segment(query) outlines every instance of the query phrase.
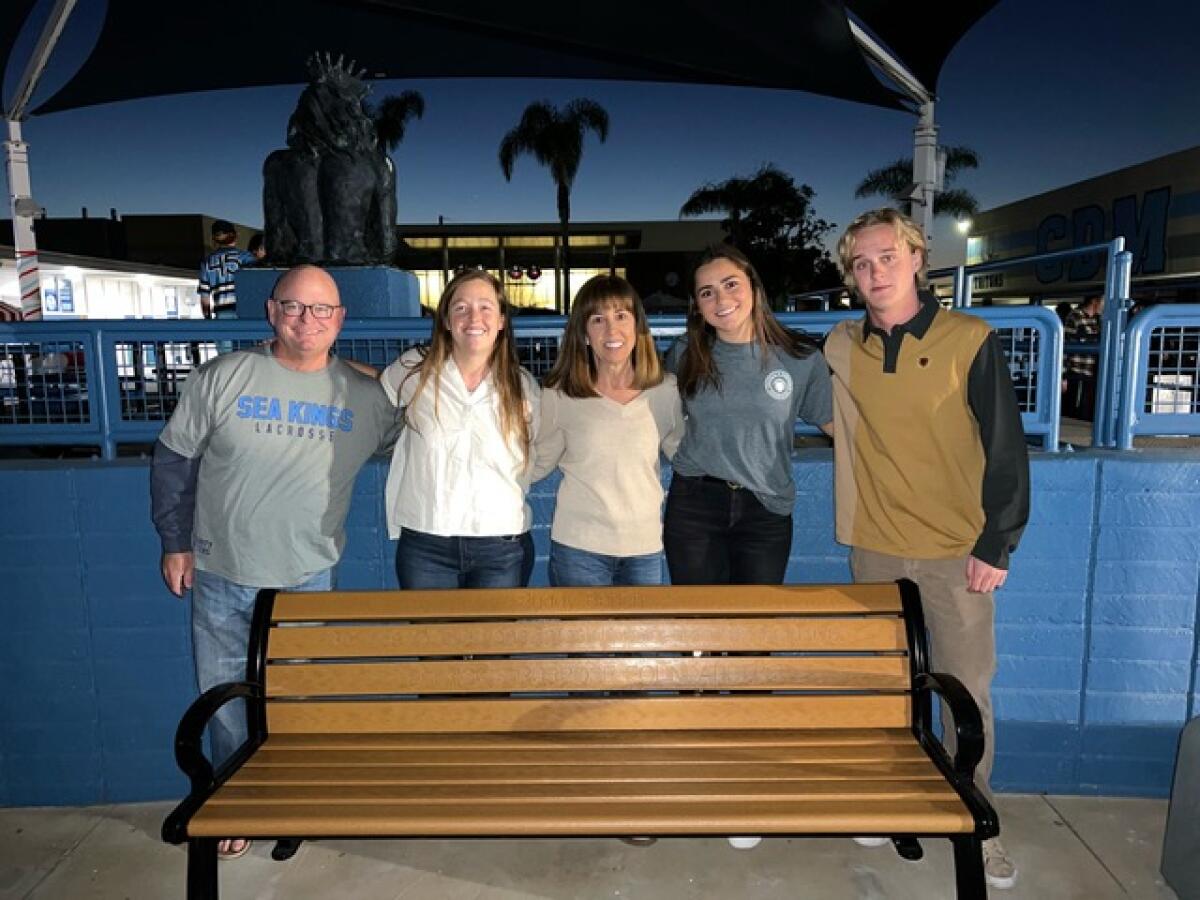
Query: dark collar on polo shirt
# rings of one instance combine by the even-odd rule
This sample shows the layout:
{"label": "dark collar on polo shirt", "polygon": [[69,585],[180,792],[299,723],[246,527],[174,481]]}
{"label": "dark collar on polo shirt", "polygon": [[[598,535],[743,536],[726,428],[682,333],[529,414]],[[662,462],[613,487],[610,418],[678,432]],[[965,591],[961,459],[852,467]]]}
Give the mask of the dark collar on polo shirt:
{"label": "dark collar on polo shirt", "polygon": [[909,334],[918,340],[923,339],[941,306],[929,291],[919,291],[918,296],[920,303],[919,311],[908,321],[894,326],[890,334],[872,324],[869,313],[865,314],[862,320],[862,339],[864,343],[874,334],[879,335],[884,349],[883,373],[888,374],[895,373],[901,344],[905,334]]}

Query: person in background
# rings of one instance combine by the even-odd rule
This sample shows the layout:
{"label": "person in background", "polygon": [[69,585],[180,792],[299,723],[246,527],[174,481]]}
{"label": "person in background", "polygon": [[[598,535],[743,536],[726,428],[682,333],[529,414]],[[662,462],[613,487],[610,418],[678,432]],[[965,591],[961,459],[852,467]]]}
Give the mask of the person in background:
{"label": "person in background", "polygon": [[1094,420],[1099,346],[1104,305],[1103,297],[1097,294],[1086,297],[1083,302],[1069,312],[1064,327],[1064,342],[1096,344],[1097,353],[1068,353],[1064,365],[1064,381],[1063,414],[1070,417],[1090,421]]}
{"label": "person in background", "polygon": [[215,249],[205,257],[200,266],[198,290],[203,314],[205,319],[236,319],[235,274],[239,269],[253,264],[257,260],[253,254],[236,246],[237,234],[235,226],[226,220],[215,220],[210,228]]}
{"label": "person in background", "polygon": [[662,583],[662,490],[659,456],[672,457],[684,431],[682,410],[674,376],[664,373],[638,294],[625,278],[601,274],[587,281],[576,295],[554,367],[544,381],[533,480],[538,480],[557,467],[562,473],[551,532],[549,579],[553,586],[586,586],[656,584]]}
{"label": "person in background", "polygon": [[266,251],[263,233],[255,233],[250,239],[247,246],[247,250],[254,258],[256,263],[261,263],[266,257]]}
{"label": "person in background", "polygon": [[532,471],[532,448],[538,425],[540,391],[532,376],[520,366],[511,324],[511,309],[499,280],[485,271],[471,269],[454,278],[443,292],[434,317],[431,344],[404,352],[380,376],[388,396],[402,409],[406,427],[396,446],[386,484],[386,506],[390,537],[400,539],[395,562],[401,589],[444,589],[527,586],[534,560],[530,510],[525,500]]}

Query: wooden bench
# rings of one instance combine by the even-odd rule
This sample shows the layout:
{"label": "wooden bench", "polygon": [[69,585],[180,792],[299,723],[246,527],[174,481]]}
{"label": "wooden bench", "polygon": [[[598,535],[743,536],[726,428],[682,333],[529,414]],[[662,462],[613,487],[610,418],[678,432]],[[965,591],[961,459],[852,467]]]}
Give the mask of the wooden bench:
{"label": "wooden bench", "polygon": [[[959,898],[985,898],[981,840],[998,834],[996,813],[971,781],[984,744],[979,710],[959,681],[927,671],[927,644],[917,588],[904,582],[874,585],[485,590],[455,592],[261,593],[256,607],[246,682],[213,688],[196,701],[180,722],[175,754],[193,789],[162,827],[165,841],[188,844],[188,898],[216,898],[218,838],[685,836],[700,835],[891,836],[905,855],[919,856],[921,835],[952,840]],[[203,727],[217,707],[235,697],[246,697],[251,738],[216,774],[200,752]],[[959,743],[952,761],[930,730],[933,692],[950,704]]]}

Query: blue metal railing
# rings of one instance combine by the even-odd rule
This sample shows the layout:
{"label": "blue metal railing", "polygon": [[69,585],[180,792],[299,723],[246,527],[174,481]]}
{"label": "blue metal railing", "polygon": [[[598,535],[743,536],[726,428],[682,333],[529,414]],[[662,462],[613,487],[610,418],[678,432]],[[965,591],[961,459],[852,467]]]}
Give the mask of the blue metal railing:
{"label": "blue metal railing", "polygon": [[[221,321],[89,320],[81,323],[0,323],[0,444],[21,445],[59,444],[97,446],[105,458],[114,458],[118,444],[151,444],[174,409],[184,380],[191,370],[220,353],[256,345],[271,335],[264,320]],[[1053,313],[1033,306],[970,310],[992,324],[1004,345],[1027,434],[1040,436],[1045,449],[1055,450],[1058,438],[1058,379],[1062,357],[1062,327]],[[428,318],[351,320],[344,325],[334,349],[340,356],[382,368],[411,346],[428,340],[431,322]],[[555,362],[565,320],[561,316],[517,319],[515,332],[521,363],[540,380]],[[837,322],[862,312],[841,311],[781,314],[780,319],[786,325],[822,337]],[[684,316],[661,316],[650,323],[661,350],[685,329]],[[817,433],[811,426],[800,426],[798,433]]]}
{"label": "blue metal railing", "polygon": [[1115,443],[1118,449],[1132,449],[1134,435],[1200,435],[1200,304],[1155,305],[1138,314],[1129,324],[1124,337],[1125,352],[1119,411],[1116,423]]}

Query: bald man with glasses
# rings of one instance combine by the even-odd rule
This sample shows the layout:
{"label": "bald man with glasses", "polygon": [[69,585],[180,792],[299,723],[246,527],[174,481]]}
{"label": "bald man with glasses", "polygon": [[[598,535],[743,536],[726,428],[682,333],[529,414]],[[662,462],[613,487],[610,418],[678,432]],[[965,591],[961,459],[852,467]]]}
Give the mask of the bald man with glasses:
{"label": "bald man with glasses", "polygon": [[[346,316],[334,281],[316,266],[300,266],[285,273],[274,287],[266,309],[275,337],[262,346],[224,354],[197,369],[189,378],[175,410],[155,446],[152,467],[152,516],[162,544],[161,572],[168,589],[179,598],[192,590],[192,629],[197,680],[201,692],[224,682],[244,680],[251,618],[258,589],[268,587],[301,590],[329,590],[345,541],[344,525],[356,476],[370,456],[390,450],[400,428],[397,412],[378,381],[330,353]],[[248,735],[241,700],[224,705],[211,725],[213,761],[217,767],[236,752]],[[223,841],[219,853],[230,857],[244,854],[248,840]]]}

